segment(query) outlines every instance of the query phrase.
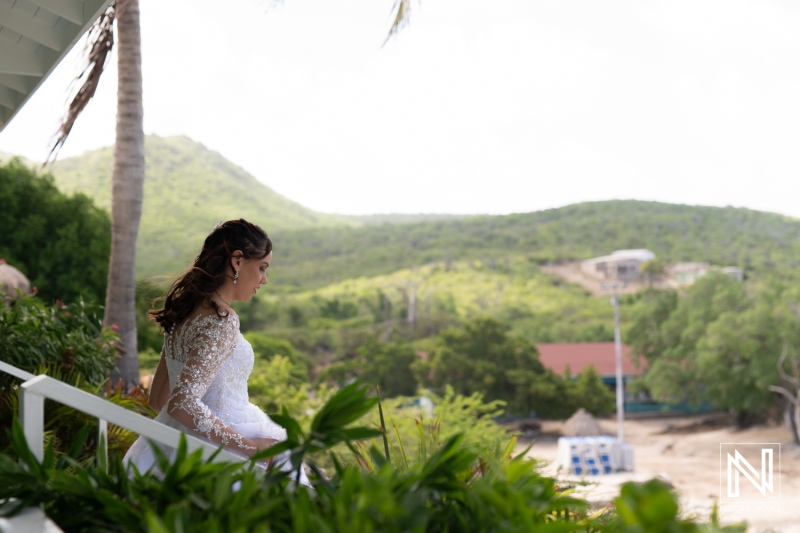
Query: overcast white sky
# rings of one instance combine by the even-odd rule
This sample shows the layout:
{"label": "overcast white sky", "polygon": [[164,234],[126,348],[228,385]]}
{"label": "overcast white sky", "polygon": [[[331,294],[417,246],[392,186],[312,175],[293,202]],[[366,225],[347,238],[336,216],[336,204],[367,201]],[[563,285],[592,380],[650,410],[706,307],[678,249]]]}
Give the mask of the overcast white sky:
{"label": "overcast white sky", "polygon": [[[401,213],[493,213],[527,212],[589,200],[632,198],[691,204],[742,206],[800,217],[800,3],[795,0],[424,0],[414,8],[410,26],[382,48],[394,0],[285,0],[280,8],[259,0],[141,0],[146,134],[184,134],[217,151],[278,192],[314,210],[344,214]],[[65,89],[81,63],[71,54],[0,136],[0,150],[42,161],[63,110]],[[114,143],[116,68],[111,64],[92,104],[75,127],[61,158]]]}

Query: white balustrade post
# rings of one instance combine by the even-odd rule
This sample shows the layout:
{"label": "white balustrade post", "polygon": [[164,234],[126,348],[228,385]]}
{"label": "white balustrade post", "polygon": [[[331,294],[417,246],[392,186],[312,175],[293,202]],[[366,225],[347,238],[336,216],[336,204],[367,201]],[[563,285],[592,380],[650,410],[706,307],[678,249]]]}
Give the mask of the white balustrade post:
{"label": "white balustrade post", "polygon": [[108,422],[104,419],[98,417],[98,452],[102,455],[103,465],[106,465],[106,470],[108,463],[108,437],[107,433]]}
{"label": "white balustrade post", "polygon": [[47,376],[41,375],[28,380],[20,385],[20,419],[22,423],[25,437],[29,448],[38,461],[42,461],[44,457],[44,397],[30,389],[39,382],[47,379]]}

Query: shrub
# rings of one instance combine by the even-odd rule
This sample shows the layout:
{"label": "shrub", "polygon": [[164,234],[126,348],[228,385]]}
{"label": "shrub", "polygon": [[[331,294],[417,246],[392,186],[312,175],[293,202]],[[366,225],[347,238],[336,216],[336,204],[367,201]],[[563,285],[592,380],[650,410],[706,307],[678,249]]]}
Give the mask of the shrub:
{"label": "shrub", "polygon": [[487,452],[495,452],[506,445],[511,437],[505,429],[494,421],[503,414],[504,403],[500,401],[485,402],[482,395],[478,392],[468,396],[456,394],[452,387],[446,386],[443,396],[428,392],[418,397],[398,397],[382,401],[382,412],[371,412],[369,420],[374,427],[385,427],[389,448],[397,463],[409,466],[425,461],[440,445],[459,433],[465,445]]}
{"label": "shrub", "polygon": [[296,350],[292,343],[288,340],[272,336],[262,332],[249,332],[244,335],[253,349],[257,365],[263,361],[268,361],[275,356],[279,355],[288,358],[293,368],[291,374],[294,379],[305,381],[309,380],[309,371],[308,373],[309,362],[305,356]]}
{"label": "shrub", "polygon": [[724,527],[719,524],[717,508],[713,510],[709,524],[702,524],[693,519],[680,517],[677,494],[662,481],[654,479],[644,483],[627,482],[622,486],[620,494],[614,501],[617,516],[607,524],[606,530],[623,533],[710,533],[714,532],[743,533],[747,530],[746,522]]}
{"label": "shrub", "polygon": [[546,372],[539,359],[536,347],[526,339],[509,334],[509,327],[491,318],[476,318],[460,327],[443,331],[438,336],[436,344],[430,356],[431,385],[435,387],[453,386],[459,394],[470,395],[479,391],[489,400],[503,400],[508,404],[509,410],[517,414],[525,414],[535,408],[528,393],[529,383]]}
{"label": "shrub", "polygon": [[372,336],[367,336],[360,345],[354,348],[350,354],[345,354],[341,360],[333,363],[321,372],[318,381],[329,382],[339,385],[351,382],[355,379],[370,385],[379,386],[384,397],[391,397],[414,394],[418,387],[412,367],[419,358],[410,343],[402,340],[383,342]]}
{"label": "shrub", "polygon": [[[108,371],[113,369],[116,356],[113,344],[118,337],[112,328],[103,328],[101,322],[102,308],[82,301],[68,305],[58,301],[50,307],[33,295],[16,300],[9,308],[0,308],[0,360],[33,374],[45,374],[94,394],[102,396],[116,404],[148,414],[145,398],[140,394],[126,395],[104,388]],[[45,430],[57,453],[64,453],[71,448],[79,431],[86,427],[92,430],[87,438],[87,445],[76,452],[81,461],[89,458],[89,452],[96,444],[97,420],[55,402],[47,401],[45,405]],[[0,373],[0,428],[10,428],[12,420],[19,408],[18,380],[4,373]],[[124,452],[136,437],[125,429],[109,427],[109,450]],[[4,430],[0,435],[0,449],[9,445]]]}
{"label": "shrub", "polygon": [[[160,461],[163,478],[127,470],[118,458],[111,461],[106,472],[102,465],[93,464],[83,467],[66,457],[57,460],[49,445],[41,464],[30,455],[18,424],[13,430],[14,456],[0,454],[0,477],[10,481],[0,486],[0,499],[14,498],[23,506],[40,505],[59,526],[67,530],[148,531],[443,531],[447,530],[526,531],[555,520],[570,523],[560,531],[590,531],[589,522],[584,521],[586,504],[560,493],[554,480],[537,475],[531,463],[521,458],[500,460],[480,453],[457,435],[447,440],[425,461],[413,468],[402,472],[375,453],[378,468],[372,471],[346,466],[334,459],[335,473],[330,479],[312,476],[316,483],[314,493],[301,486],[287,491],[293,480],[276,468],[265,474],[248,463],[204,463],[198,454],[187,454],[183,444],[172,464],[162,455]],[[289,449],[292,463],[298,465],[312,452],[324,452],[337,444],[380,435],[378,430],[348,426],[374,407],[375,399],[367,397],[366,390],[356,385],[342,388],[317,414],[306,432],[289,416],[275,417],[288,431],[288,440],[266,451],[263,458]]]}
{"label": "shrub", "polygon": [[[155,307],[159,308],[163,307],[163,300],[155,301],[158,298],[165,295],[166,291],[165,287],[150,281],[138,281],[136,287],[135,297],[136,315],[137,341],[137,347],[140,353],[150,350],[160,353],[163,342],[163,334],[157,324],[151,320],[148,311]],[[140,368],[148,368],[142,364],[140,359]]]}
{"label": "shrub", "polygon": [[[0,484],[0,499],[13,498],[19,505],[1,511],[9,515],[27,506],[38,505],[63,529],[71,531],[227,531],[332,532],[479,531],[483,532],[574,531],[678,532],[745,531],[744,526],[722,528],[716,523],[706,526],[678,517],[676,497],[663,483],[626,484],[618,501],[619,517],[602,511],[591,514],[587,502],[570,497],[553,478],[542,476],[525,456],[508,457],[508,447],[499,454],[485,453],[468,444],[461,433],[447,439],[425,460],[407,469],[399,468],[377,448],[369,449],[372,469],[347,466],[333,456],[335,471],[331,478],[320,477],[313,463],[315,491],[295,485],[289,475],[276,468],[265,472],[251,463],[211,463],[202,461],[198,452],[189,455],[183,442],[172,464],[161,454],[158,467],[165,473],[162,478],[125,468],[117,457],[107,467],[100,462],[82,466],[66,455],[58,460],[48,445],[43,462],[36,461],[28,449],[18,423],[12,432],[13,454],[0,454],[0,478],[8,482]],[[363,388],[353,385],[340,390],[316,415],[306,432],[290,416],[275,417],[288,431],[288,440],[264,452],[254,461],[288,450],[297,466],[312,452],[330,452],[333,445],[381,435],[379,430],[349,426],[376,405]]]}
{"label": "shrub", "polygon": [[[113,328],[102,328],[102,307],[82,302],[67,304],[57,301],[55,305],[46,305],[37,297],[29,296],[17,300],[8,308],[0,308],[0,338],[4,340],[0,345],[0,360],[32,373],[47,373],[56,370],[81,376],[82,380],[91,385],[99,385],[104,382],[109,371],[113,369],[116,356],[113,343],[117,336]],[[0,392],[8,391],[12,378],[0,372]]]}
{"label": "shrub", "polygon": [[332,394],[331,390],[324,386],[320,387],[312,393],[307,382],[295,376],[296,366],[288,357],[281,355],[276,355],[267,361],[257,360],[255,368],[248,383],[248,391],[252,402],[260,407],[267,413],[276,413],[284,410],[292,416],[301,420],[305,425],[310,419],[309,413],[315,412]]}
{"label": "shrub", "polygon": [[573,388],[572,392],[575,404],[575,410],[582,407],[594,415],[600,415],[613,412],[616,407],[616,397],[602,381],[600,376],[592,364],[584,368],[573,383]]}

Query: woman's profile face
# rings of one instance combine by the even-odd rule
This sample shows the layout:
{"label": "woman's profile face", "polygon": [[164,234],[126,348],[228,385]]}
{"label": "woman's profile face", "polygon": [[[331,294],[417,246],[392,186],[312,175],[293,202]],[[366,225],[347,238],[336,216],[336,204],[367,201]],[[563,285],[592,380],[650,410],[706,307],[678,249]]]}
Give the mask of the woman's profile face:
{"label": "woman's profile face", "polygon": [[237,282],[234,286],[235,290],[234,300],[247,301],[251,300],[261,286],[267,283],[267,270],[272,262],[273,254],[271,251],[266,257],[259,259],[245,259],[240,262],[239,275]]}

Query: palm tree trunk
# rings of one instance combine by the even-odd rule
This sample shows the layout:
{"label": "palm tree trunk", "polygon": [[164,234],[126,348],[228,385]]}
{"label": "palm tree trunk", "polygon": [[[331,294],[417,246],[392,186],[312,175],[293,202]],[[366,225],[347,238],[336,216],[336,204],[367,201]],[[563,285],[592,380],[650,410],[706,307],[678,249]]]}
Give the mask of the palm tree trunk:
{"label": "palm tree trunk", "polygon": [[121,379],[126,389],[139,383],[135,305],[135,284],[136,244],[142,210],[144,175],[144,147],[139,0],[119,0],[117,4],[118,56],[118,101],[111,202],[112,228],[112,242],[108,278],[104,326],[118,325],[121,342],[116,374],[112,376],[112,382],[117,382]]}

